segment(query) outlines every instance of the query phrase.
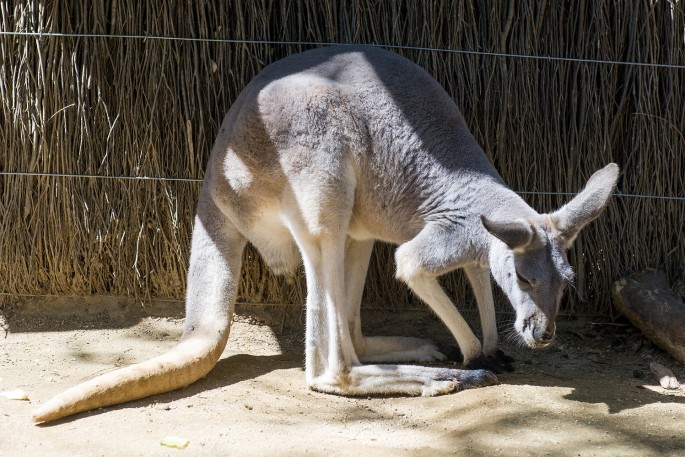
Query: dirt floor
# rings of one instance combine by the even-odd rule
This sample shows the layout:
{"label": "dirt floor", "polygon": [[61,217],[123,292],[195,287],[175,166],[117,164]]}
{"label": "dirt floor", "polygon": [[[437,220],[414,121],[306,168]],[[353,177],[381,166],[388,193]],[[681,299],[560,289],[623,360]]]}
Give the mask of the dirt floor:
{"label": "dirt floor", "polygon": [[[680,456],[685,455],[685,388],[669,391],[661,388],[647,366],[654,360],[672,368],[681,381],[685,380],[685,368],[641,338],[630,326],[602,324],[580,319],[560,321],[557,345],[551,350],[533,351],[504,343],[504,351],[516,358],[516,372],[500,376],[501,385],[434,398],[343,398],[308,391],[304,383],[302,328],[264,325],[252,318],[238,316],[222,359],[208,377],[183,390],[82,414],[50,425],[36,426],[30,422],[30,411],[53,395],[96,374],[149,357],[171,347],[181,335],[182,319],[140,316],[122,311],[89,311],[77,315],[48,315],[14,310],[5,313],[0,336],[0,392],[22,388],[30,397],[29,402],[0,398],[0,456],[187,456],[298,455],[327,456],[421,456],[426,455],[505,456]],[[446,344],[451,340],[443,327],[429,313],[409,312],[388,314],[366,313],[367,333],[380,335],[397,334],[431,337]],[[180,450],[159,445],[167,435],[190,440],[187,448]]]}

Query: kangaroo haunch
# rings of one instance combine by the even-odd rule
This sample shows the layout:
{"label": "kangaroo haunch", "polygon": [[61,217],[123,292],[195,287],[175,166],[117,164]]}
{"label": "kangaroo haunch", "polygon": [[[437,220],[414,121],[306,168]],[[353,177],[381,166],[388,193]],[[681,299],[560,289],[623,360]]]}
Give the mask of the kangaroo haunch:
{"label": "kangaroo haunch", "polygon": [[[593,175],[582,192],[555,213],[539,214],[507,187],[469,131],[460,111],[440,85],[423,69],[396,54],[372,47],[324,47],[294,55],[268,66],[246,86],[225,117],[208,164],[198,202],[191,248],[184,332],[180,342],[168,352],[144,362],[104,374],[64,392],[36,409],[33,418],[38,423],[103,406],[120,403],[187,386],[212,370],[226,344],[240,275],[242,253],[247,241],[254,245],[275,273],[288,273],[304,262],[307,286],[306,353],[306,383],[313,390],[343,395],[399,394],[428,396],[498,383],[493,372],[468,367],[497,365],[497,334],[490,275],[507,295],[516,313],[515,328],[522,341],[534,348],[547,346],[553,339],[560,297],[573,275],[565,253],[580,230],[603,211],[618,176],[618,167],[612,163]],[[360,301],[374,240],[396,243],[397,275],[436,313],[452,333],[462,353],[466,370],[399,364],[405,362],[429,362],[445,358],[429,340],[399,337],[365,337],[360,330]],[[482,345],[438,283],[437,276],[463,267],[475,292],[483,331]]]}

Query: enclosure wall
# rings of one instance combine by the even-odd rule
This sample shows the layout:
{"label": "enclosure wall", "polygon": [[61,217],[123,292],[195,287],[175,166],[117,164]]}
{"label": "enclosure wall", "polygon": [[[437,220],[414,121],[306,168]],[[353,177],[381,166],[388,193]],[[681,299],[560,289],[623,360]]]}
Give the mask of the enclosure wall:
{"label": "enclosure wall", "polygon": [[[587,312],[607,312],[610,302],[609,285],[622,275],[649,266],[665,270],[674,284],[685,281],[685,1],[506,1],[374,0],[224,1],[0,1],[0,173],[0,288],[6,300],[31,294],[62,295],[112,294],[148,299],[183,298],[195,202],[211,146],[224,115],[247,82],[268,63],[292,53],[330,43],[368,43],[387,47],[417,62],[438,79],[461,108],[474,135],[508,184],[541,212],[555,209],[571,197],[545,192],[578,192],[592,172],[613,161],[623,169],[617,192],[652,197],[616,196],[603,217],[584,230],[569,254],[578,274],[564,309]],[[246,251],[240,300],[301,305],[305,293],[302,274],[292,281],[272,276],[253,250]],[[420,306],[404,286],[394,279],[393,247],[376,246],[363,300],[366,307],[397,308]],[[461,273],[448,274],[442,282],[458,304],[473,302]],[[128,177],[179,178],[141,180]]]}

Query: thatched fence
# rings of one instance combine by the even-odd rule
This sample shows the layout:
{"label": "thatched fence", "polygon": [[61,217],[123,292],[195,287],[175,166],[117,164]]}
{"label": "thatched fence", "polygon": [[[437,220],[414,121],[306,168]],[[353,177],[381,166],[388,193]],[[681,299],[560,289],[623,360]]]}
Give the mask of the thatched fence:
{"label": "thatched fence", "polygon": [[[158,2],[126,0],[0,1],[0,209],[0,297],[9,300],[35,295],[125,295],[143,300],[183,298],[189,243],[196,197],[210,148],[223,116],[244,85],[265,65],[285,55],[325,43],[371,43],[388,46],[422,65],[442,83],[462,109],[473,132],[510,186],[541,211],[552,210],[571,197],[546,192],[576,192],[594,170],[613,160],[624,170],[617,191],[627,195],[615,197],[606,214],[582,234],[571,253],[578,279],[564,306],[577,312],[607,312],[611,282],[629,272],[649,266],[665,270],[674,284],[685,280],[685,2],[679,0],[551,2],[544,0],[490,2],[433,0],[353,0]],[[303,277],[292,282],[271,275],[252,250],[246,253],[241,301],[302,305],[304,298]],[[366,287],[365,306],[395,308],[419,306],[405,287],[394,280],[392,248],[377,246]],[[460,273],[445,276],[444,283],[457,303],[473,301]],[[128,179],[141,176],[178,179]]]}

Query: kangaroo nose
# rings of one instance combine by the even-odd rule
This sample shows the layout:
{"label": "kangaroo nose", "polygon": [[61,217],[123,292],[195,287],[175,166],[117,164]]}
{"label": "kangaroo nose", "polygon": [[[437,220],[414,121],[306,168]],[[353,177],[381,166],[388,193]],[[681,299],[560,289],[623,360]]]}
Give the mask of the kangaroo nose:
{"label": "kangaroo nose", "polygon": [[542,342],[546,343],[551,342],[554,338],[556,329],[556,325],[553,321],[551,324],[547,325],[543,332],[539,335],[539,341]]}
{"label": "kangaroo nose", "polygon": [[543,341],[548,341],[554,338],[554,331],[547,329],[542,334],[540,339]]}
{"label": "kangaroo nose", "polygon": [[541,347],[545,346],[552,342],[555,335],[556,325],[553,323],[544,327],[538,328],[533,331],[533,335],[536,342]]}

